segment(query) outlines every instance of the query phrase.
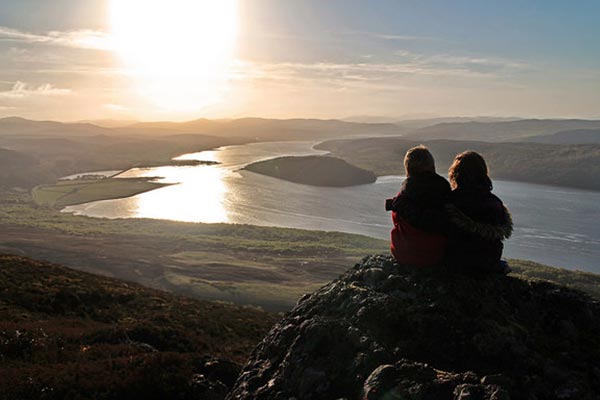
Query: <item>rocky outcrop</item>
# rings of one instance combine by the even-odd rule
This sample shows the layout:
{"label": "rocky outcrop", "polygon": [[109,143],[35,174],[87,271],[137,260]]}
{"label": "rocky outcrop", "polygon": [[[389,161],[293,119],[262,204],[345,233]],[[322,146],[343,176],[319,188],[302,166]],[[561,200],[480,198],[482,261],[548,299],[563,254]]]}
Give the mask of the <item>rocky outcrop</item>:
{"label": "rocky outcrop", "polygon": [[545,399],[600,399],[600,306],[582,293],[541,281],[537,282],[502,276],[475,277],[449,274],[436,269],[419,269],[399,266],[386,256],[370,256],[336,280],[300,300],[296,307],[275,326],[254,351],[227,399],[370,399],[461,399]]}

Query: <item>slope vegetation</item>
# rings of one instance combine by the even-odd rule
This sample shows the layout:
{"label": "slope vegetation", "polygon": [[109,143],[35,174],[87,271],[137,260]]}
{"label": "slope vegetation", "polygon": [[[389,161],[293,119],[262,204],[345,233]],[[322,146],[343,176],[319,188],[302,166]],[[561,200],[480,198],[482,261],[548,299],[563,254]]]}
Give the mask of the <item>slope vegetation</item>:
{"label": "slope vegetation", "polygon": [[359,167],[375,172],[378,176],[404,174],[403,157],[408,149],[420,143],[427,145],[434,155],[438,172],[444,175],[456,155],[466,150],[473,150],[482,154],[485,158],[493,178],[500,179],[600,190],[600,145],[556,145],[532,143],[497,143],[451,140],[436,140],[419,142],[402,138],[373,138],[369,139],[330,141],[320,144],[316,148],[330,151],[333,156],[348,160]]}
{"label": "slope vegetation", "polygon": [[358,261],[364,254],[383,251],[389,247],[387,241],[351,234],[244,225],[183,223],[170,221],[139,219],[112,220],[91,218],[62,213],[56,210],[32,205],[29,196],[20,193],[4,194],[0,191],[0,252],[22,255],[46,260],[86,271],[115,277],[196,298],[256,305],[272,311],[289,310],[302,294],[313,291],[345,270],[348,264]]}
{"label": "slope vegetation", "polygon": [[153,399],[222,398],[238,369],[236,363],[243,361],[255,343],[276,320],[276,316],[253,309],[188,299],[133,284],[76,271],[60,266],[9,255],[0,255],[0,390],[0,399],[50,399],[81,398],[112,399],[116,398]]}

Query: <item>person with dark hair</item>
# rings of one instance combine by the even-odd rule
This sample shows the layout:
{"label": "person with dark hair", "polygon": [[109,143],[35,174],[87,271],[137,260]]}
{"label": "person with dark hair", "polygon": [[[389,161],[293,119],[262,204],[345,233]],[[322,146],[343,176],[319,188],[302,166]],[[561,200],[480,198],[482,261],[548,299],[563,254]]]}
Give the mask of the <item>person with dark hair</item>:
{"label": "person with dark hair", "polygon": [[500,199],[492,193],[492,182],[488,175],[488,169],[484,158],[478,153],[471,151],[466,151],[456,156],[455,160],[449,170],[449,178],[452,189],[450,203],[447,207],[449,226],[449,236],[446,254],[446,262],[449,268],[459,270],[475,272],[488,272],[509,273],[510,269],[505,261],[501,260],[503,249],[503,241],[511,236],[513,230],[513,226],[511,214]]}
{"label": "person with dark hair", "polygon": [[432,155],[425,146],[421,145],[408,150],[405,156],[404,163],[407,176],[397,196],[386,201],[386,210],[391,211],[394,227],[391,233],[391,251],[398,263],[407,265],[422,266],[438,265],[443,261],[447,238],[444,229],[445,212],[444,205],[447,201],[451,191],[449,183],[435,171],[435,163]]}

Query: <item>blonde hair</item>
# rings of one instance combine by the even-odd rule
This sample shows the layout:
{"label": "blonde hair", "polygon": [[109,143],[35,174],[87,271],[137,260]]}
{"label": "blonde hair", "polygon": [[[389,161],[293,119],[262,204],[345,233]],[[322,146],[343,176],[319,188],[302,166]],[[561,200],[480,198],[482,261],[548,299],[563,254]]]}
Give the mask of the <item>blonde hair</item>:
{"label": "blonde hair", "polygon": [[404,160],[404,165],[406,172],[407,176],[419,173],[426,172],[435,172],[435,162],[433,157],[427,147],[421,144],[408,150],[406,153]]}

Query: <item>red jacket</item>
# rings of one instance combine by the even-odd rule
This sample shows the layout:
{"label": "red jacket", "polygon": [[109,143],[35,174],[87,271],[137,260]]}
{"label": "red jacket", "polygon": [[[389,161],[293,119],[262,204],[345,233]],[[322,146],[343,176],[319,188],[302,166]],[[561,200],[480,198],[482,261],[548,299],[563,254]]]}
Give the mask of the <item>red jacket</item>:
{"label": "red jacket", "polygon": [[444,206],[447,202],[451,191],[448,182],[442,177],[432,172],[410,176],[404,181],[400,193],[393,199],[391,208],[394,227],[391,233],[391,251],[398,263],[417,266],[426,266],[440,264],[444,258],[447,240],[445,225],[446,218]]}
{"label": "red jacket", "polygon": [[401,219],[396,212],[392,212],[392,218],[395,226],[391,232],[391,251],[398,263],[403,264],[417,266],[428,266],[440,264],[444,257],[447,240],[446,235],[439,233],[431,233],[415,228],[406,221]]}

